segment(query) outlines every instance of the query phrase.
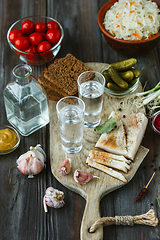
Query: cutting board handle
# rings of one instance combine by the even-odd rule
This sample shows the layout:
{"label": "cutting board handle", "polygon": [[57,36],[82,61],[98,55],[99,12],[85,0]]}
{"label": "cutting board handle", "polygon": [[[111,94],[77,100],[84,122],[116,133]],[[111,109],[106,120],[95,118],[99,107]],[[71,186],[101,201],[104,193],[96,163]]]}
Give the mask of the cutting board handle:
{"label": "cutting board handle", "polygon": [[100,198],[97,193],[93,191],[92,194],[87,196],[86,204],[82,221],[81,226],[81,240],[103,240],[103,226],[101,226],[93,233],[89,233],[89,230],[93,223],[94,224],[100,217],[100,207],[99,209],[100,203]]}

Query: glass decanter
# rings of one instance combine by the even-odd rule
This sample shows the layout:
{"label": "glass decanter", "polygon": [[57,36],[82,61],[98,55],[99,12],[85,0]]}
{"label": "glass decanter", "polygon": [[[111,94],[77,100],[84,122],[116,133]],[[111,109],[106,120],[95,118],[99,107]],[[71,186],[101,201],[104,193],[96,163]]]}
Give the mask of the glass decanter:
{"label": "glass decanter", "polygon": [[12,82],[9,83],[4,90],[4,100],[7,118],[11,125],[13,125],[19,132],[23,136],[27,136],[36,131],[44,126],[49,123],[49,116],[48,103],[45,91],[40,85],[36,79],[31,75],[33,69],[29,65],[25,64],[20,64],[13,68],[12,72],[15,78]]}

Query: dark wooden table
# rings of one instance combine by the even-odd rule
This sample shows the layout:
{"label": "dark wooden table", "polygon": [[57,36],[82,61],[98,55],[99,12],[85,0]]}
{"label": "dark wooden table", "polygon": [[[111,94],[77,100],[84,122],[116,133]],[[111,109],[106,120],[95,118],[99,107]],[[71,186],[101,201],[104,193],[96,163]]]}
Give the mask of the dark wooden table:
{"label": "dark wooden table", "polygon": [[[85,200],[77,194],[67,189],[58,182],[51,173],[50,166],[50,151],[49,124],[47,126],[27,137],[21,137],[21,143],[17,150],[8,155],[0,156],[0,240],[71,240],[76,240],[80,239],[80,230],[81,222],[85,205]],[[21,62],[9,47],[6,38],[7,31],[11,24],[20,18],[32,15],[44,15],[52,17],[58,20],[63,26],[65,35],[62,47],[57,57],[63,57],[69,52],[84,62],[101,62],[110,63],[123,60],[127,58],[126,56],[116,52],[107,44],[98,27],[97,22],[97,12],[106,0],[45,0],[0,0],[0,6],[0,95],[0,125],[4,124],[8,124],[6,117],[3,98],[3,91],[6,85],[12,78],[12,70],[14,66]],[[104,197],[101,201],[100,209],[102,216],[129,215],[137,215],[145,213],[151,208],[155,210],[157,218],[160,212],[156,197],[160,197],[160,137],[148,126],[143,142],[143,146],[148,147],[150,151],[138,170],[133,179],[128,184]],[[35,146],[39,142],[47,153],[47,164],[45,169],[38,175],[31,179],[29,179],[18,171],[16,164],[16,160],[20,155],[28,150],[31,145]],[[144,239],[151,240],[158,240],[160,235],[160,227],[152,227],[140,225],[132,226],[114,226],[104,227],[104,239],[113,240],[140,240]],[[139,70],[142,72],[141,82],[143,86],[147,81],[147,89],[153,88],[160,79],[160,42],[157,47],[148,53],[137,57]],[[62,190],[65,194],[65,208],[57,209],[50,208],[47,214],[44,211],[42,201],[46,188],[50,186]],[[147,195],[141,202],[137,203],[135,201],[136,196],[146,184],[151,176],[154,170],[156,174],[148,189]],[[37,78],[44,69],[45,65],[32,67],[33,71],[33,75]]]}

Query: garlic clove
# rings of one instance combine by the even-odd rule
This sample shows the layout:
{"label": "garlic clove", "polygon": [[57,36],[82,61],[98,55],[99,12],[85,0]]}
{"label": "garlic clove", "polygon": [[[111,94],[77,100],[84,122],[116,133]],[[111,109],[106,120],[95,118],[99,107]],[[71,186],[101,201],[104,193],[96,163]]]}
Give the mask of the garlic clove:
{"label": "garlic clove", "polygon": [[39,173],[43,170],[44,167],[44,163],[38,158],[39,159],[35,158],[31,158],[31,169],[30,167],[31,173],[33,173],[35,175]]}
{"label": "garlic clove", "polygon": [[48,212],[47,206],[56,208],[60,208],[64,206],[65,204],[64,199],[63,201],[64,197],[64,193],[63,192],[53,188],[54,187],[50,187],[46,189],[46,191],[45,195],[43,199],[44,208],[45,212]]}
{"label": "garlic clove", "polygon": [[[21,154],[21,159],[16,160],[18,161],[18,167],[19,171],[25,175],[30,175],[31,173],[30,172],[30,168],[27,166],[29,166],[29,162],[31,158],[31,155],[26,155],[25,157],[24,153],[22,156]],[[24,156],[24,161],[23,159]]]}
{"label": "garlic clove", "polygon": [[40,144],[37,144],[35,148],[37,150],[37,154],[41,154],[42,155],[39,155],[39,157],[42,161],[42,158],[45,163],[46,158],[46,154],[44,150],[42,148]]}
{"label": "garlic clove", "polygon": [[68,159],[66,159],[59,165],[58,170],[58,172],[63,175],[65,175],[69,173],[70,173],[71,169],[71,166],[70,161],[72,160]]}
{"label": "garlic clove", "polygon": [[35,157],[40,160],[40,161],[44,163],[46,160],[46,154],[43,149],[42,149],[40,144],[37,144],[36,147],[32,147],[31,145],[29,153],[30,152],[31,152],[33,157]]}
{"label": "garlic clove", "polygon": [[95,176],[90,173],[83,171],[77,169],[76,171],[75,169],[74,175],[74,179],[77,183],[84,184],[88,182],[93,178],[100,178],[96,176]]}
{"label": "garlic clove", "polygon": [[21,155],[17,160],[17,166],[20,172],[25,175],[28,175],[29,178],[33,177],[33,175],[35,175],[39,173],[43,170],[44,166],[44,162],[46,161],[46,155],[44,151],[39,144],[35,147],[33,147],[31,146],[29,151]]}

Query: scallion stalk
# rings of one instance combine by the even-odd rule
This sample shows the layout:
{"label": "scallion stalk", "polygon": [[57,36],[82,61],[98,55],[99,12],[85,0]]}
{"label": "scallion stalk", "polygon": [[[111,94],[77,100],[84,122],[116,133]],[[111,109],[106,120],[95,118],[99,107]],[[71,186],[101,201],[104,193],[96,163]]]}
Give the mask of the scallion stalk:
{"label": "scallion stalk", "polygon": [[143,103],[143,105],[146,105],[153,100],[158,97],[159,99],[160,97],[160,88],[159,90],[160,86],[160,81],[155,87],[149,90],[144,92],[136,93],[136,96],[139,97],[144,96]]}
{"label": "scallion stalk", "polygon": [[157,91],[150,94],[144,99],[143,104],[145,105],[152,101],[153,100],[160,95],[160,90]]}
{"label": "scallion stalk", "polygon": [[136,93],[136,96],[143,96],[153,92],[159,89],[160,87],[160,81],[155,87],[149,90],[144,92]]}

